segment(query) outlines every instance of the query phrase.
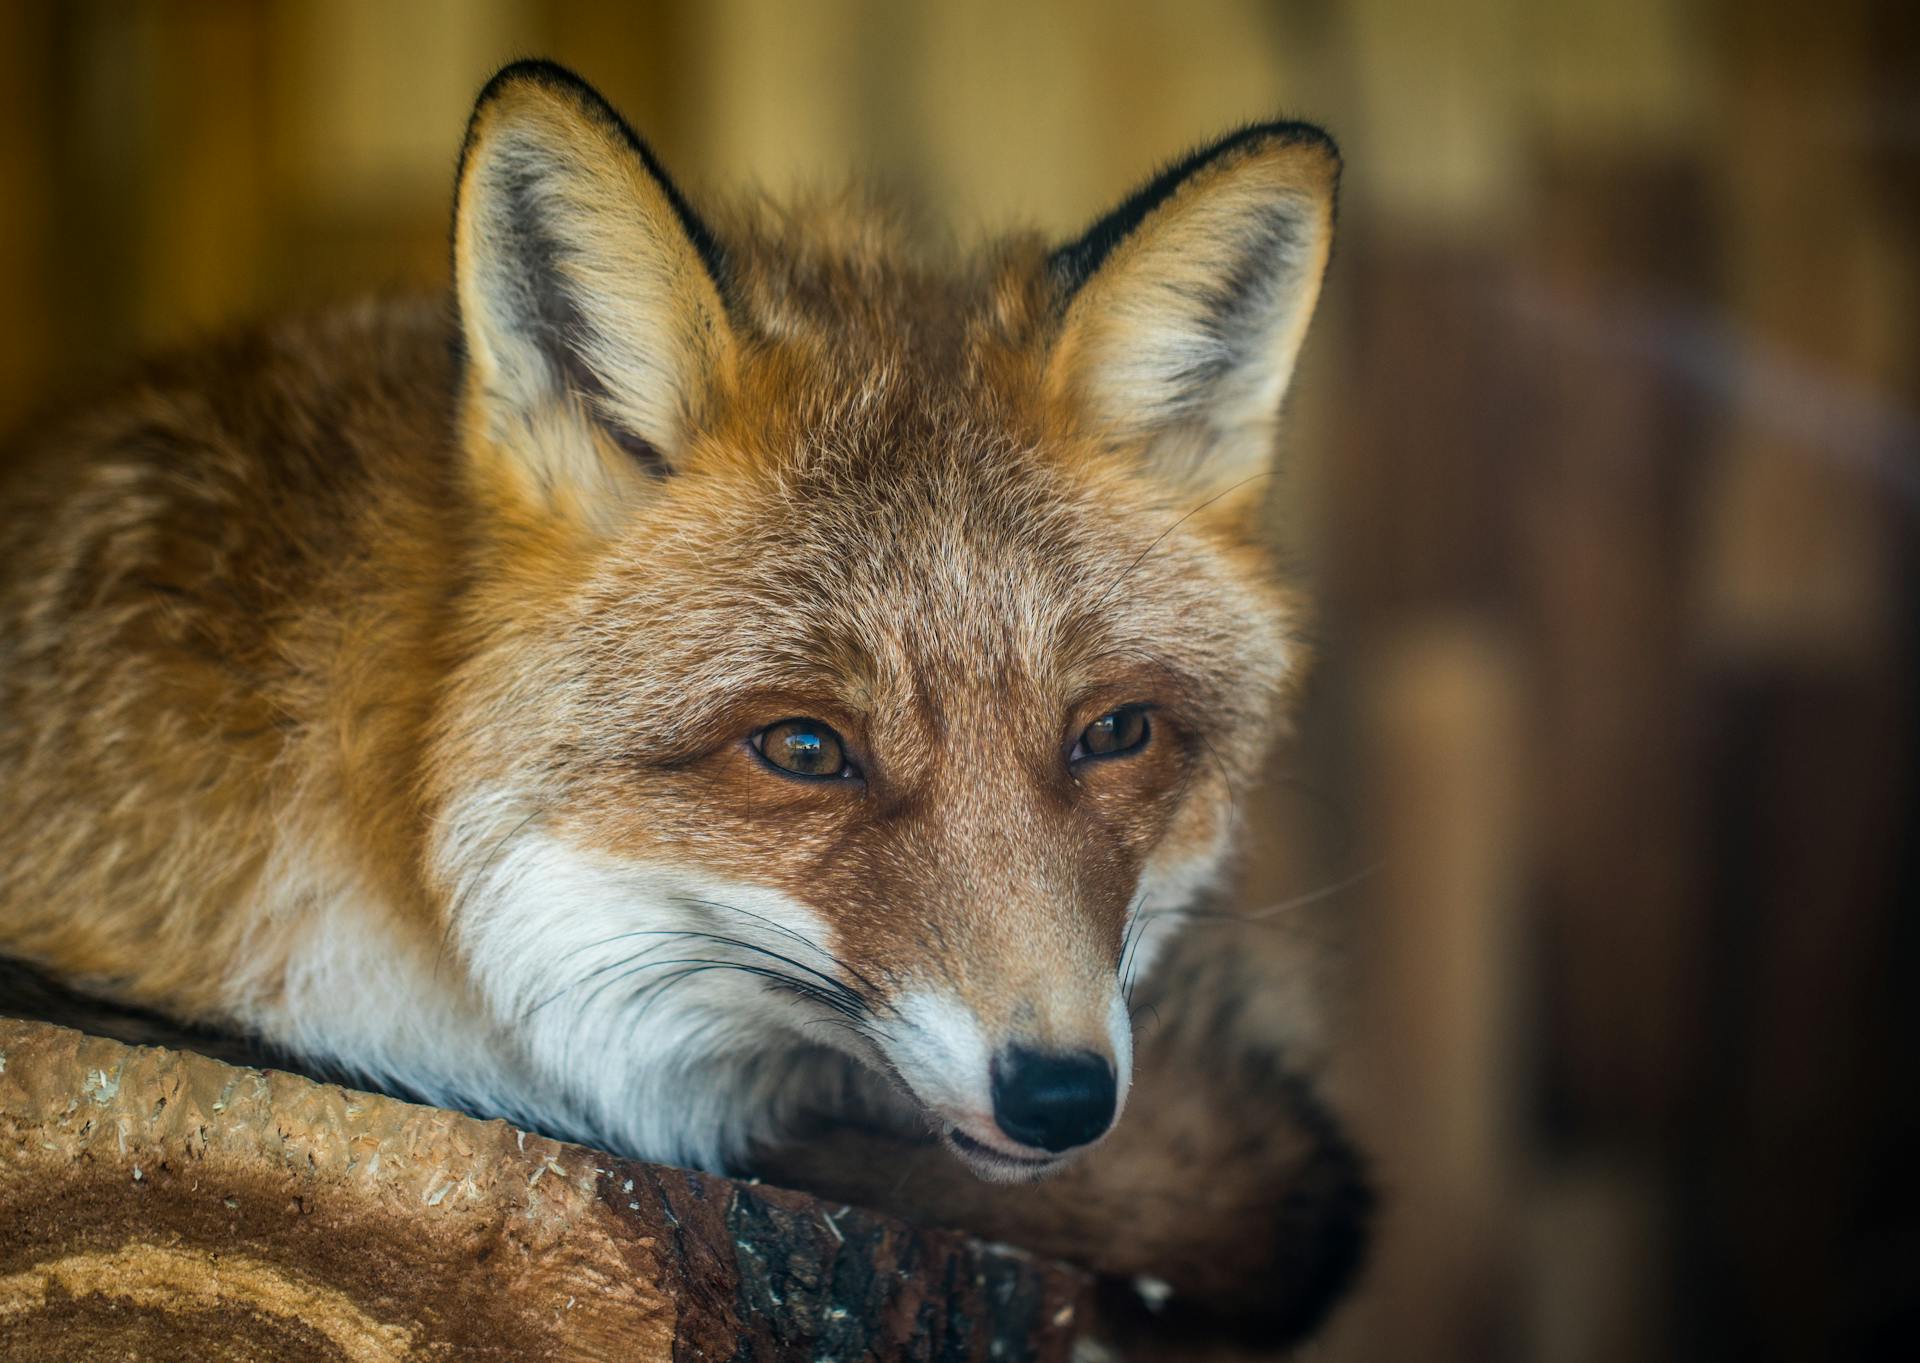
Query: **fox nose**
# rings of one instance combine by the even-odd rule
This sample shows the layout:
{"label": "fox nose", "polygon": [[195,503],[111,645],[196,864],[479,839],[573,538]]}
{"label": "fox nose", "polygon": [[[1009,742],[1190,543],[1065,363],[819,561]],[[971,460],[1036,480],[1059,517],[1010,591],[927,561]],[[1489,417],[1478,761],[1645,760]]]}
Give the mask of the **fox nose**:
{"label": "fox nose", "polygon": [[992,1093],[996,1123],[1007,1136],[1025,1145],[1059,1153],[1087,1143],[1103,1134],[1115,1118],[1116,1083],[1113,1065],[1103,1056],[1089,1052],[1057,1055],[1014,1046],[1002,1052],[992,1064]]}

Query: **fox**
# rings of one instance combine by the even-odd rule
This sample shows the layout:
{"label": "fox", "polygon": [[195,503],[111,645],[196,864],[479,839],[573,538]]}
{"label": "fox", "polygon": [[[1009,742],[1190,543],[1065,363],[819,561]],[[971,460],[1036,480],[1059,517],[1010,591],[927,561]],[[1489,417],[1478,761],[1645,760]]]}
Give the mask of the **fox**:
{"label": "fox", "polygon": [[[1306,1328],[1353,1272],[1365,1181],[1326,1106],[1271,1058],[1223,1047],[1234,1006],[1199,978],[1158,1007],[1193,1019],[1166,1070],[1180,1088],[1128,1138],[1139,988],[1234,864],[1234,791],[1253,781],[1305,672],[1303,595],[1283,577],[1261,526],[1285,398],[1330,257],[1340,159],[1331,137],[1304,122],[1251,123],[1170,164],[1067,243],[1016,230],[966,255],[919,241],[880,195],[693,201],[600,94],[557,64],[519,61],[480,91],[457,162],[449,294],[381,300],[272,324],[179,352],[32,433],[0,463],[0,953],[60,989],[208,1036],[243,1037],[301,1065],[651,1161],[775,1177],[1208,1293]],[[1168,1198],[1181,1165],[1219,1183],[1207,1198]]]}

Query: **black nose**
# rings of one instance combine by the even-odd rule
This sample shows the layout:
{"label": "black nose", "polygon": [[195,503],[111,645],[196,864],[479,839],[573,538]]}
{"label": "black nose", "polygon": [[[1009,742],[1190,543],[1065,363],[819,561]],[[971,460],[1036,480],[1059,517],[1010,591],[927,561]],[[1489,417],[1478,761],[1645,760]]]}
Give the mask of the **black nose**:
{"label": "black nose", "polygon": [[1058,1153],[1087,1143],[1104,1133],[1114,1119],[1117,1081],[1108,1059],[1090,1052],[1056,1055],[1015,1047],[1002,1052],[992,1064],[992,1089],[995,1119],[1002,1132],[1022,1144]]}

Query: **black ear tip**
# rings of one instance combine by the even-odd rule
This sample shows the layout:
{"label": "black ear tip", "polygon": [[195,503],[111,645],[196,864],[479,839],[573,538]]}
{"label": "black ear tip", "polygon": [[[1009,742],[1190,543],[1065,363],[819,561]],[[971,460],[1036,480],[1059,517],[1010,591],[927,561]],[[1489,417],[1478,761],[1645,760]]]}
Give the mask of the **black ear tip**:
{"label": "black ear tip", "polygon": [[486,110],[509,92],[531,86],[556,93],[626,131],[618,115],[592,86],[571,70],[547,59],[530,58],[517,60],[496,71],[476,96],[462,145],[456,177],[457,182],[464,181],[466,167],[473,154]]}
{"label": "black ear tip", "polygon": [[457,225],[464,204],[469,168],[474,163],[480,142],[484,114],[489,107],[510,91],[530,85],[563,91],[573,98],[604,107],[604,100],[575,73],[557,63],[544,59],[529,58],[514,61],[497,70],[487,81],[476,96],[465,130],[455,167],[454,183],[455,221]]}
{"label": "black ear tip", "polygon": [[1336,193],[1342,163],[1336,140],[1319,125],[1289,119],[1249,123],[1199,147],[1169,163],[1079,237],[1055,250],[1051,266],[1063,300],[1070,299],[1119,243],[1196,173],[1229,157],[1268,147],[1298,148],[1317,154],[1326,165],[1328,193]]}
{"label": "black ear tip", "polygon": [[593,85],[568,67],[545,58],[527,58],[514,61],[494,73],[476,97],[469,126],[470,134],[489,105],[511,91],[533,87],[570,102],[603,124],[613,129],[625,140],[637,146],[642,142],[619,113]]}
{"label": "black ear tip", "polygon": [[1244,142],[1273,142],[1278,144],[1315,150],[1337,167],[1343,162],[1337,140],[1325,128],[1309,122],[1290,120],[1274,120],[1252,124],[1223,139],[1219,145],[1223,147],[1239,146]]}
{"label": "black ear tip", "polygon": [[506,91],[517,86],[531,84],[585,98],[593,103],[604,105],[605,101],[589,83],[571,69],[546,58],[522,58],[505,65],[492,75],[475,98],[475,111],[479,110]]}
{"label": "black ear tip", "polygon": [[570,101],[635,154],[665,195],[673,211],[717,285],[726,280],[724,253],[715,237],[662,166],[654,152],[598,90],[571,69],[546,58],[525,58],[509,63],[494,74],[478,93],[456,167],[455,217],[458,222],[462,191],[480,139],[484,113],[488,106],[510,91],[533,86]]}

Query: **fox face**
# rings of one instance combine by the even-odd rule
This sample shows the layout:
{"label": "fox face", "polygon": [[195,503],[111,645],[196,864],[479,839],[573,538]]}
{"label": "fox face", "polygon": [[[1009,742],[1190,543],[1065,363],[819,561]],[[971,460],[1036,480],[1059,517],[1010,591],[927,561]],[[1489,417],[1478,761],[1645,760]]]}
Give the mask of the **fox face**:
{"label": "fox face", "polygon": [[444,628],[459,644],[424,774],[443,933],[524,1063],[602,1135],[655,1156],[726,1165],[779,1119],[784,1076],[815,1054],[848,1056],[880,1077],[977,1173],[996,1180],[1041,1177],[1105,1135],[1124,1108],[1132,1056],[1128,990],[1184,909],[1219,876],[1234,835],[1234,796],[1252,777],[1294,670],[1297,604],[1270,573],[1256,530],[1280,406],[1328,256],[1337,160],[1325,136],[1296,124],[1251,127],[1172,167],[1071,244],[1013,237],[963,266],[929,264],[858,204],[697,213],[644,146],[590,90],[554,67],[526,63],[501,73],[480,97],[462,160],[455,238],[464,374],[460,413],[464,490],[478,509],[463,595]]}

